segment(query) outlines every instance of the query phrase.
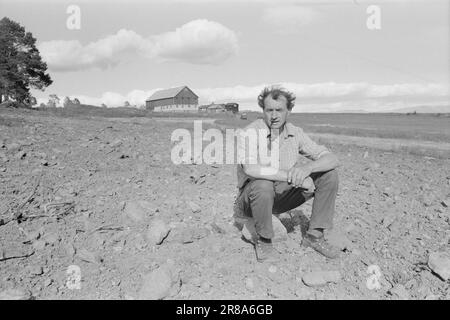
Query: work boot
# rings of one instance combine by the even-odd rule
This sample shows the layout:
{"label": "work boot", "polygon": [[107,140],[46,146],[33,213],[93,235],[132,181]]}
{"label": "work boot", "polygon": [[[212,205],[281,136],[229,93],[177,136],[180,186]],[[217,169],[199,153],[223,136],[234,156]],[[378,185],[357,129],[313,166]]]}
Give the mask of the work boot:
{"label": "work boot", "polygon": [[319,237],[306,233],[302,241],[302,245],[306,247],[310,247],[324,256],[328,258],[333,259],[337,258],[339,255],[339,251],[338,249],[327,242],[323,235]]}
{"label": "work boot", "polygon": [[255,246],[256,255],[258,263],[259,262],[276,262],[279,260],[278,257],[278,253],[275,249],[271,241],[266,240],[262,240],[260,237],[256,242],[254,246]]}

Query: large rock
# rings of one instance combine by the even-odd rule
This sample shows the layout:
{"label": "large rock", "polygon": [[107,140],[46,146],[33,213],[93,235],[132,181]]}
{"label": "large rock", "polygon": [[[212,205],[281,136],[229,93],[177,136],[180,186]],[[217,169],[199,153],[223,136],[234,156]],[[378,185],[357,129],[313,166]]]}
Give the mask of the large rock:
{"label": "large rock", "polygon": [[126,202],[125,206],[124,211],[125,216],[131,220],[133,222],[143,222],[148,216],[152,216],[156,211],[155,207],[149,202],[147,201],[140,200],[138,201],[132,201]]}
{"label": "large rock", "polygon": [[151,245],[158,245],[162,243],[165,238],[166,238],[170,231],[170,228],[163,220],[159,219],[153,219],[150,224],[147,233],[147,238]]}
{"label": "large rock", "polygon": [[96,264],[101,264],[103,261],[101,257],[95,253],[88,250],[84,248],[77,250],[76,255],[76,257],[83,261]]}
{"label": "large rock", "polygon": [[32,298],[30,292],[22,289],[9,289],[1,292],[0,293],[0,300],[31,300]]}
{"label": "large rock", "polygon": [[[272,222],[274,233],[274,238],[271,240],[274,242],[279,242],[287,240],[287,231],[285,227],[281,222],[276,216],[272,215]],[[255,243],[257,238],[257,234],[255,228],[255,223],[253,219],[246,220],[241,232],[243,237],[250,242]]]}
{"label": "large rock", "polygon": [[180,279],[178,273],[172,268],[167,265],[164,265],[146,275],[145,275],[143,279],[143,283],[138,296],[140,300],[160,300],[172,295],[176,294],[180,287]]}
{"label": "large rock", "polygon": [[6,144],[6,149],[10,152],[19,151],[21,150],[21,146],[18,144],[16,143]]}
{"label": "large rock", "polygon": [[302,279],[304,283],[308,286],[312,287],[317,286],[321,286],[326,284],[330,282],[336,283],[340,281],[341,279],[341,275],[339,271],[317,271],[313,272],[310,272],[303,275]]}
{"label": "large rock", "polygon": [[440,203],[442,204],[442,205],[447,208],[450,207],[450,197],[448,197]]}
{"label": "large rock", "polygon": [[434,252],[430,254],[428,261],[428,265],[432,270],[434,272],[442,279],[446,282],[450,277],[450,254],[447,252]]}
{"label": "large rock", "polygon": [[44,274],[42,266],[36,265],[32,265],[27,268],[27,272],[32,276],[38,276]]}
{"label": "large rock", "polygon": [[47,243],[43,240],[37,240],[32,243],[33,248],[37,251],[41,251],[42,250],[46,247]]}

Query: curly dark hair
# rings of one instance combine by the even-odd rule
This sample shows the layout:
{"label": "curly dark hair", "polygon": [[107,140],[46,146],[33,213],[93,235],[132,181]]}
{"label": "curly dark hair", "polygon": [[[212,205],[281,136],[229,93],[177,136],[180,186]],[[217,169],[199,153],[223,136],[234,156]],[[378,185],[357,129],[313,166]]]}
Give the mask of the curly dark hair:
{"label": "curly dark hair", "polygon": [[280,86],[272,86],[268,87],[265,87],[261,92],[258,97],[258,104],[263,110],[264,108],[264,99],[270,95],[272,99],[277,100],[281,96],[285,97],[287,102],[287,109],[291,111],[294,106],[296,97],[293,93]]}

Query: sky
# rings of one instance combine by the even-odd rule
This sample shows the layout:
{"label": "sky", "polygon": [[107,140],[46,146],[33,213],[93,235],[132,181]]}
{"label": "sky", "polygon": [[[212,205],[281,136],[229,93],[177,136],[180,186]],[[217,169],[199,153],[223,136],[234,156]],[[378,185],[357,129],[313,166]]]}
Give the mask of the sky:
{"label": "sky", "polygon": [[256,99],[260,91],[267,85],[281,85],[296,94],[297,98],[293,112],[325,112],[360,111],[379,112],[418,106],[443,107],[450,111],[449,18],[449,0],[391,0],[379,1],[357,0],[328,1],[282,0],[152,0],[148,1],[62,0],[0,0],[0,18],[6,16],[21,24],[37,39],[38,48],[49,69],[53,84],[44,91],[33,91],[39,102],[47,102],[49,94],[79,98],[82,103],[99,105],[104,102],[108,107],[122,106],[126,100],[139,107],[155,90],[186,85],[198,95],[200,104],[238,102],[241,109],[258,110]]}

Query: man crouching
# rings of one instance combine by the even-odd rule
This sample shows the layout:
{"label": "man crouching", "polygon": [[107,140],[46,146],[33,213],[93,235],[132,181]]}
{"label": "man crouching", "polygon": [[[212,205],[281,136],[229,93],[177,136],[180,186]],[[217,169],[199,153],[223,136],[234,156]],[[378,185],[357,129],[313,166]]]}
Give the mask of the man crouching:
{"label": "man crouching", "polygon": [[[330,245],[325,239],[323,230],[332,228],[338,184],[338,175],[336,169],[339,165],[338,158],[324,146],[316,144],[301,129],[286,121],[294,105],[295,97],[292,93],[280,87],[266,87],[258,97],[258,104],[263,110],[263,119],[258,119],[247,126],[243,131],[253,130],[257,131],[259,137],[256,141],[256,145],[246,142],[248,135],[240,137],[240,148],[244,148],[245,159],[237,165],[238,186],[239,190],[236,205],[235,218],[253,218],[258,239],[254,242],[257,260],[261,262],[278,260],[277,253],[272,244],[274,233],[272,223],[272,214],[286,212],[299,206],[313,197],[312,213],[308,230],[303,238],[302,244],[312,248],[328,258],[337,258],[338,250]],[[267,170],[267,163],[262,163],[260,155],[261,148],[271,154],[277,150],[276,170]],[[300,156],[304,156],[312,161],[305,165],[300,164]],[[259,151],[257,156],[252,155],[249,148],[255,148]],[[273,162],[270,167],[275,167]]]}

